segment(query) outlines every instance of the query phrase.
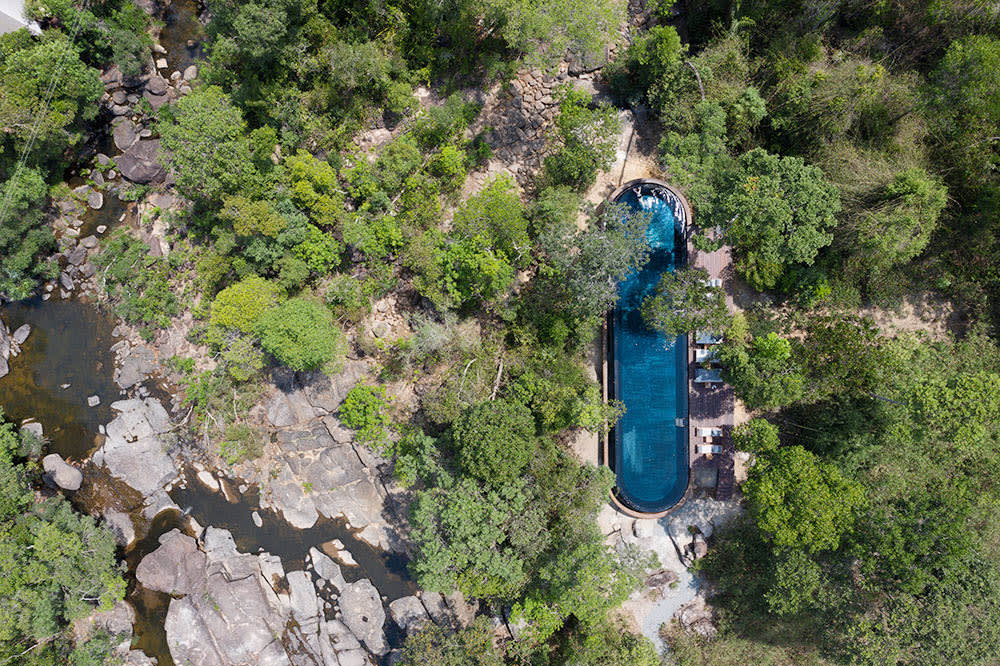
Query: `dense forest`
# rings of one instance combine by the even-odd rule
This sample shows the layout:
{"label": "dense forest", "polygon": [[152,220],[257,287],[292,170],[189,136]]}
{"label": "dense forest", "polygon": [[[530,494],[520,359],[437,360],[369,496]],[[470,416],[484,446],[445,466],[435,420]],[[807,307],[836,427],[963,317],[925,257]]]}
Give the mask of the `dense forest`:
{"label": "dense forest", "polygon": [[[617,0],[260,0],[208,2],[206,53],[194,91],[158,109],[145,108],[184,210],[161,211],[173,249],[163,258],[124,229],[103,242],[99,261],[107,304],[150,338],[185,312],[196,321],[187,338],[211,359],[175,357],[197,453],[235,465],[261,455],[267,437],[247,416],[273,368],[336,374],[350,352],[377,359],[378,378],[351,389],[338,416],[372,450],[392,461],[397,480],[410,489],[411,574],[423,590],[463,593],[521,628],[518,640],[496,641],[485,619],[454,633],[431,627],[406,639],[402,664],[464,665],[849,664],[994,664],[1000,651],[1000,447],[1000,135],[1000,4],[973,0],[647,0],[624,41],[620,30],[636,12]],[[691,200],[699,248],[729,245],[747,295],[741,312],[731,317],[697,272],[672,273],[642,308],[649,325],[674,335],[706,327],[725,329],[724,374],[753,417],[733,434],[738,449],[755,457],[742,490],[747,512],[715,536],[697,571],[712,589],[719,634],[710,640],[663,625],[668,657],[624,627],[616,611],[653,565],[637,549],[608,550],[595,522],[615,479],[608,469],[580,463],[565,445],[567,432],[605,429],[622,411],[585,372],[583,362],[623,279],[648,261],[644,216],[610,205],[595,209],[583,196],[611,164],[620,133],[619,109],[643,113],[658,134],[658,169]],[[0,295],[18,301],[58,275],[47,211],[99,124],[100,70],[114,63],[125,78],[140,76],[147,61],[149,17],[127,1],[30,3],[45,29],[38,38],[23,30],[0,36]],[[125,593],[110,535],[58,498],[36,492],[38,445],[8,425],[0,430],[0,664],[106,664],[107,637],[74,646],[61,627]],[[560,90],[546,158],[533,183],[493,174],[470,193],[466,174],[484,171],[492,157],[487,128],[473,133],[485,89],[509,81],[525,63],[552,72],[567,53],[591,57],[616,44],[599,77],[607,102],[568,86]],[[891,310],[916,292],[951,305],[955,314],[947,337],[879,330],[862,310]],[[358,325],[389,293],[405,304],[412,336],[387,341]],[[407,378],[422,386],[416,411],[399,410],[384,385]],[[376,126],[393,134],[372,156],[359,149],[356,137]],[[416,89],[431,89],[438,103],[421,105]],[[151,187],[133,184],[128,195],[140,200]],[[51,90],[45,72],[62,72]]]}

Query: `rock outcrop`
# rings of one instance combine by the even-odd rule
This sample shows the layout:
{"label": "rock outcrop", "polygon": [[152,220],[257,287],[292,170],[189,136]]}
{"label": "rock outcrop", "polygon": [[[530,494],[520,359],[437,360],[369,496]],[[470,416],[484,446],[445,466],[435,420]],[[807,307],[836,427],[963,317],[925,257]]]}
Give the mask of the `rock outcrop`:
{"label": "rock outcrop", "polygon": [[[286,575],[279,559],[267,553],[253,555],[237,552],[228,532],[209,527],[201,543],[175,530],[163,536],[159,548],[141,560],[136,575],[142,586],[172,595],[165,623],[167,645],[175,663],[201,666],[368,666],[390,651],[384,631],[386,616],[379,593],[367,578],[346,584],[333,561],[323,563],[317,550],[310,557],[330,577],[338,580],[340,594],[319,592],[309,571],[291,571]],[[410,626],[416,626],[422,607],[415,596],[395,605],[396,613]]]}
{"label": "rock outcrop", "polygon": [[152,398],[117,401],[111,404],[111,408],[119,413],[106,427],[107,439],[101,448],[91,458],[96,464],[106,466],[110,473],[148,498],[178,477],[178,471],[172,459],[166,452],[166,444],[162,436],[172,428],[166,411],[158,401]]}

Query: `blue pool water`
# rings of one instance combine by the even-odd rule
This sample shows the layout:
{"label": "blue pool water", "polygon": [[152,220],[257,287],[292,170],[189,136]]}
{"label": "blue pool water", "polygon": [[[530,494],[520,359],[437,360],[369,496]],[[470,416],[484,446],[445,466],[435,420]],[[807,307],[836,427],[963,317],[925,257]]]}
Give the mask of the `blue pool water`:
{"label": "blue pool water", "polygon": [[616,201],[651,214],[647,235],[652,249],[650,263],[618,285],[619,301],[612,317],[613,395],[624,403],[626,412],[614,430],[614,459],[618,496],[634,509],[651,513],[665,510],[678,502],[685,493],[688,477],[687,413],[687,340],[685,335],[672,340],[644,325],[640,311],[642,300],[654,290],[663,273],[686,261],[683,230],[683,210],[671,192],[653,185],[644,184],[623,193]]}

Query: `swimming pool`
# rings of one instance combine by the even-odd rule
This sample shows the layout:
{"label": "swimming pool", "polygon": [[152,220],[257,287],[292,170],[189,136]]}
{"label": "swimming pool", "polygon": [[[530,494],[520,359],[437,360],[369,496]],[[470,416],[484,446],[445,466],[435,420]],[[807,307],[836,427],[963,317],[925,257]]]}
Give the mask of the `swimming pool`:
{"label": "swimming pool", "polygon": [[610,344],[612,371],[611,394],[625,405],[627,411],[613,430],[614,465],[617,498],[633,510],[644,513],[658,513],[676,504],[684,495],[688,481],[687,409],[688,405],[687,360],[687,339],[685,335],[671,339],[648,328],[643,321],[640,310],[643,299],[654,290],[662,274],[686,263],[686,245],[684,241],[685,209],[676,193],[656,183],[642,181],[626,189],[614,200],[637,210],[643,210],[651,216],[647,234],[652,250],[649,263],[618,285],[619,300],[611,319]]}

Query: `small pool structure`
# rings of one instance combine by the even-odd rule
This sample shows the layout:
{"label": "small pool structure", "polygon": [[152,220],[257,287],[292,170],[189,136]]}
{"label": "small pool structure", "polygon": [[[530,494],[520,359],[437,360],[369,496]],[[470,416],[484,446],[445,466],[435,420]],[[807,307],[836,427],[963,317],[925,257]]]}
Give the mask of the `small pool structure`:
{"label": "small pool structure", "polygon": [[626,412],[611,433],[607,458],[616,475],[615,500],[629,512],[644,516],[661,514],[682,500],[688,486],[689,466],[687,418],[688,414],[687,336],[670,338],[647,327],[641,315],[642,300],[653,292],[663,274],[687,262],[685,234],[688,207],[679,193],[660,181],[641,180],[627,183],[612,197],[612,201],[646,213],[650,218],[647,234],[651,247],[650,261],[643,269],[631,275],[618,285],[618,304],[609,320],[608,360],[609,364],[609,395],[625,404]]}

